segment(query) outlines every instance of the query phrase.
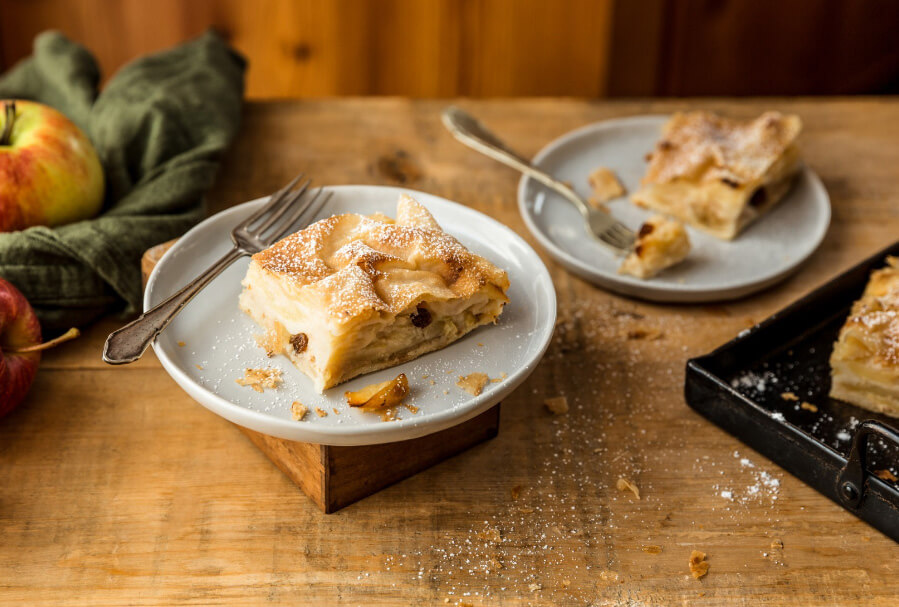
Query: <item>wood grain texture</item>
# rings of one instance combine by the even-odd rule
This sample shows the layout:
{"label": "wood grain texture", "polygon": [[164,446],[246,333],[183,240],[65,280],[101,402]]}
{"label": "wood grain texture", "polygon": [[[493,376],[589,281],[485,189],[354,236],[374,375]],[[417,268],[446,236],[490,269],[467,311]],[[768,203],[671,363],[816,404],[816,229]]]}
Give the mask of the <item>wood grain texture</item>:
{"label": "wood grain texture", "polygon": [[[789,280],[749,299],[716,305],[670,306],[631,301],[593,288],[547,260],[559,298],[560,323],[546,357],[529,380],[503,402],[503,430],[497,438],[332,515],[324,515],[232,425],[192,402],[161,369],[152,353],[133,366],[110,368],[100,361],[103,339],[120,321],[110,318],[88,329],[83,337],[47,354],[25,406],[0,422],[0,601],[9,605],[244,605],[248,604],[385,605],[555,605],[894,605],[899,591],[899,546],[693,413],[682,400],[686,358],[705,353],[893,240],[899,232],[899,101],[883,99],[810,101],[713,99],[701,101],[604,103],[560,100],[459,101],[527,156],[569,129],[616,116],[702,108],[746,117],[771,108],[800,113],[806,126],[801,140],[808,164],[821,176],[833,200],[834,219],[822,248]],[[301,169],[325,184],[400,184],[457,200],[504,222],[533,244],[514,206],[517,175],[458,144],[443,130],[438,117],[443,101],[353,100],[248,104],[242,131],[209,198],[213,212],[272,191]],[[693,548],[707,553],[711,570],[700,582],[688,576],[688,561]],[[568,415],[552,416],[541,405],[542,399],[562,394],[572,404]],[[621,476],[640,486],[641,500],[614,487]],[[638,339],[642,331],[657,331],[658,339]]]}
{"label": "wood grain texture", "polygon": [[331,514],[402,480],[427,469],[497,435],[499,428],[500,405],[498,404],[483,413],[458,425],[430,435],[407,441],[361,446],[328,446],[284,440],[243,428],[238,428],[325,513]]}
{"label": "wood grain texture", "polygon": [[250,98],[285,98],[353,95],[403,95],[412,97],[553,95],[606,96],[788,94],[881,92],[896,89],[899,72],[899,50],[893,30],[899,16],[899,4],[891,0],[848,2],[841,0],[569,0],[321,0],[154,0],[0,0],[0,66],[9,66],[30,53],[33,36],[46,29],[57,28],[94,51],[107,77],[128,61],[215,28],[250,59],[246,90]]}
{"label": "wood grain texture", "polygon": [[251,60],[247,76],[247,94],[254,98],[315,97],[339,95],[404,95],[416,97],[452,96],[567,95],[597,96],[605,92],[612,0],[571,0],[561,4],[539,0],[231,0],[164,0],[149,2],[142,0],[0,0],[0,57],[9,65],[29,54],[33,37],[44,29],[57,28],[94,51],[107,77],[122,65],[140,55],[170,46],[212,27],[223,33],[229,41]]}

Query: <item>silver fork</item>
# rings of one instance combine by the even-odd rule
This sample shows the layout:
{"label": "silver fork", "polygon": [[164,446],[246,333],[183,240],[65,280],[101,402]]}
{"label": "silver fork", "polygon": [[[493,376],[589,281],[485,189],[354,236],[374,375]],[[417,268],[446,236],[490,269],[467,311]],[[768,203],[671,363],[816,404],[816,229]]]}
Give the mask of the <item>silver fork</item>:
{"label": "silver fork", "polygon": [[468,146],[542,183],[560,194],[577,208],[583,216],[588,233],[621,256],[630,253],[633,248],[636,236],[633,231],[618,221],[608,213],[592,208],[571,187],[547,174],[510,149],[489,130],[468,113],[451,105],[442,112],[442,119],[444,124],[454,137]]}
{"label": "silver fork", "polygon": [[306,196],[311,180],[306,180],[294,191],[294,187],[303,179],[302,173],[282,189],[272,195],[266,204],[234,228],[231,233],[232,249],[200,275],[177,292],[133,321],[109,335],[104,345],[103,360],[111,364],[124,364],[138,360],[152,341],[162,332],[185,305],[217,276],[239,258],[256,253],[268,247],[280,238],[295,224],[302,219],[306,225],[315,217],[330,197],[330,192],[322,196],[322,188]]}

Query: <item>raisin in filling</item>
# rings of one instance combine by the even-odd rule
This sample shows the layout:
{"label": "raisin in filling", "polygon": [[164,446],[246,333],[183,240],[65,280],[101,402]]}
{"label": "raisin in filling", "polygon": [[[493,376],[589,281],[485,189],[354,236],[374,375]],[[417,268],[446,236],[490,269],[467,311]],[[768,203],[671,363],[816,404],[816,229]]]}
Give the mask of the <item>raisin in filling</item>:
{"label": "raisin in filling", "polygon": [[752,195],[748,203],[751,207],[756,208],[760,207],[766,203],[767,199],[767,191],[763,188],[758,188]]}
{"label": "raisin in filling", "polygon": [[307,347],[308,343],[308,339],[305,333],[299,333],[290,337],[290,342],[295,352],[299,354],[305,351]]}
{"label": "raisin in filling", "polygon": [[410,317],[411,322],[415,327],[424,328],[431,324],[432,320],[431,314],[425,307],[420,305]]}

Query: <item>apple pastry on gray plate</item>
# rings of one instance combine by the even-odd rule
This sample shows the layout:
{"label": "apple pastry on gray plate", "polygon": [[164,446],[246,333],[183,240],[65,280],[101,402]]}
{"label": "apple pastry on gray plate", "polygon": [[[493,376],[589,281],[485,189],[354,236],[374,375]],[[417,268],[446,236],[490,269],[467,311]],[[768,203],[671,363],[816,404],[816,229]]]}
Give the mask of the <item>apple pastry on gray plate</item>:
{"label": "apple pastry on gray plate", "polygon": [[802,162],[796,140],[802,128],[799,116],[768,112],[751,121],[731,120],[705,111],[674,114],[663,127],[662,135],[650,156],[648,168],[638,191],[631,196],[635,204],[675,217],[720,239],[729,240],[734,238],[746,227],[776,205],[788,192]]}
{"label": "apple pastry on gray plate", "polygon": [[428,211],[411,197],[403,194],[398,201],[396,221],[383,215],[342,214],[323,219],[252,256],[239,299],[240,308],[265,329],[263,343],[270,356],[283,353],[312,380],[319,392],[362,374],[397,365],[449,345],[482,324],[495,323],[508,299],[509,280],[506,272],[469,250],[442,229]]}

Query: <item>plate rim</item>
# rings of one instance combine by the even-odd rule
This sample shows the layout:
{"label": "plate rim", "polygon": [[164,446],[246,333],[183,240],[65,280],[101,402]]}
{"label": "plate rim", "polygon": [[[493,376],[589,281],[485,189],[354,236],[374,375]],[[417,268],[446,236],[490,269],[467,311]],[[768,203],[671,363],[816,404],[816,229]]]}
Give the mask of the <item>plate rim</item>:
{"label": "plate rim", "polygon": [[[689,285],[660,285],[597,272],[556,244],[538,227],[526,205],[525,194],[532,178],[522,174],[517,187],[517,202],[519,213],[529,231],[548,254],[569,271],[600,287],[616,293],[645,300],[666,303],[710,303],[737,299],[772,286],[797,271],[820,247],[829,231],[832,218],[832,204],[830,197],[819,176],[803,162],[800,171],[814,192],[816,199],[823,200],[820,227],[807,253],[772,273],[748,282],[724,285],[718,288],[696,287]],[[643,126],[657,122],[659,126],[670,118],[670,114],[641,114],[597,121],[571,130],[552,140],[539,150],[531,162],[536,166],[559,149],[582,137],[601,131],[626,126],[631,123]]]}
{"label": "plate rim", "polygon": [[[537,327],[537,335],[533,343],[538,346],[523,366],[508,374],[505,380],[495,388],[452,407],[435,413],[425,422],[411,418],[387,424],[365,424],[346,426],[321,426],[279,418],[235,404],[196,382],[168,355],[165,348],[154,339],[153,349],[163,368],[192,399],[215,414],[248,429],[268,435],[294,441],[340,446],[352,446],[383,443],[414,439],[458,425],[482,413],[505,398],[530,376],[542,360],[551,341],[557,314],[557,300],[554,284],[548,269],[534,249],[512,229],[482,212],[434,194],[401,187],[358,184],[323,186],[326,191],[380,190],[387,194],[398,196],[405,192],[414,197],[419,196],[447,205],[455,211],[488,223],[525,248],[538,264],[532,270],[546,285],[548,312],[546,320]],[[159,277],[178,250],[192,244],[191,239],[211,221],[239,213],[249,205],[260,205],[266,196],[235,205],[206,218],[188,231],[161,257],[148,278],[143,298],[143,310],[149,309]]]}

